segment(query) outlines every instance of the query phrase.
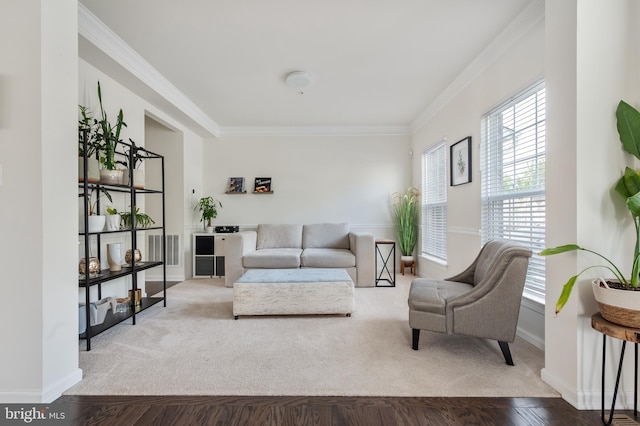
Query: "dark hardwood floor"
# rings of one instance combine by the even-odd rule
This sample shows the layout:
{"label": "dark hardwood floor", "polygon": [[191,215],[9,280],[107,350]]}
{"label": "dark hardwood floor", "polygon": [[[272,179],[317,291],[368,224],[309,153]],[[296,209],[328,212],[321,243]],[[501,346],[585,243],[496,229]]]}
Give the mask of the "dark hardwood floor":
{"label": "dark hardwood floor", "polygon": [[[333,425],[337,426],[449,425],[600,425],[600,411],[579,411],[560,398],[407,398],[385,397],[228,397],[180,396],[63,396],[50,405],[51,410],[58,410],[65,413],[65,424],[76,425],[112,425],[116,426],[137,425],[274,425]],[[632,417],[632,412],[620,412]]]}

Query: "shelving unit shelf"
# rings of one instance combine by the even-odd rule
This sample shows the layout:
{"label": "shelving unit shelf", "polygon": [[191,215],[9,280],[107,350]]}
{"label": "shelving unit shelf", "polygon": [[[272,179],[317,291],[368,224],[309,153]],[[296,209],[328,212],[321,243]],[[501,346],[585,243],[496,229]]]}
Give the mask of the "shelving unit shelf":
{"label": "shelving unit shelf", "polygon": [[[84,232],[79,233],[84,249],[85,271],[89,271],[89,260],[93,240],[97,249],[97,258],[101,259],[101,235],[122,234],[128,235],[130,242],[124,250],[134,250],[138,248],[137,239],[138,233],[153,230],[162,230],[162,241],[166,242],[165,215],[165,194],[164,157],[158,154],[125,142],[119,141],[118,145],[124,146],[126,153],[115,152],[127,160],[127,164],[134,164],[134,157],[149,161],[160,161],[161,189],[136,187],[132,172],[128,184],[105,184],[97,182],[90,182],[84,178],[79,181],[79,195],[83,203]],[[166,247],[163,243],[161,260],[131,262],[130,266],[122,266],[121,271],[111,271],[107,268],[100,271],[96,276],[79,275],[78,287],[85,290],[85,303],[84,310],[86,329],[78,338],[86,340],[86,350],[91,351],[91,339],[98,334],[130,318],[134,326],[136,322],[136,315],[148,308],[162,302],[166,308]],[[127,204],[131,207],[128,212],[134,218],[137,197],[143,195],[156,194],[162,198],[162,217],[157,219],[160,225],[143,228],[135,228],[135,218],[130,228],[95,232],[88,232],[89,227],[88,220],[92,193],[97,191],[100,195],[102,190],[129,195]],[[131,276],[131,285],[130,289],[134,294],[138,288],[138,273],[156,267],[163,267],[163,296],[147,297],[142,297],[140,303],[132,306],[124,312],[116,312],[109,310],[103,322],[95,325],[91,325],[91,288],[97,286],[98,301],[102,298],[102,284],[114,280]],[[87,153],[87,136],[85,132],[83,140],[84,152]],[[88,170],[88,159],[86,155],[83,159],[84,163],[84,170]],[[97,211],[100,211],[100,197],[95,202]]]}

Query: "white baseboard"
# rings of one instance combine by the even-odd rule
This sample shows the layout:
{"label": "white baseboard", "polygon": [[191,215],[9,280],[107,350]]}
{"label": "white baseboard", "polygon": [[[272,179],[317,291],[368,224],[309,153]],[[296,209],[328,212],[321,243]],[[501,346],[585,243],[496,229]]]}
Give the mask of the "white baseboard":
{"label": "white baseboard", "polygon": [[563,399],[573,406],[578,409],[586,409],[580,407],[578,401],[578,396],[575,390],[570,386],[550,373],[545,367],[541,371],[541,376],[542,380],[548,384],[553,388],[560,393]]}
{"label": "white baseboard", "polygon": [[41,391],[37,390],[28,390],[13,392],[0,392],[0,401],[3,403],[29,403],[36,404],[53,402],[63,394],[67,390],[82,380],[82,370],[78,368],[77,370],[45,389]]}

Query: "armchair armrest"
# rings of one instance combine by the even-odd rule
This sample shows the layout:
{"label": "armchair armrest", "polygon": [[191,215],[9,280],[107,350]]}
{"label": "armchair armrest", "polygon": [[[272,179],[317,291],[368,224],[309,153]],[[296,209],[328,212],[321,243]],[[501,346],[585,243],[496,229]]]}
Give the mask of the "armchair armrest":
{"label": "armchair armrest", "polygon": [[349,232],[350,251],[354,254],[356,258],[357,282],[354,284],[359,287],[370,287],[375,285],[375,242],[373,234],[367,233]]}
{"label": "armchair armrest", "polygon": [[227,235],[225,243],[225,287],[231,287],[241,277],[244,272],[244,268],[242,262],[242,257],[248,253],[256,250],[257,236],[257,231],[243,231]]}

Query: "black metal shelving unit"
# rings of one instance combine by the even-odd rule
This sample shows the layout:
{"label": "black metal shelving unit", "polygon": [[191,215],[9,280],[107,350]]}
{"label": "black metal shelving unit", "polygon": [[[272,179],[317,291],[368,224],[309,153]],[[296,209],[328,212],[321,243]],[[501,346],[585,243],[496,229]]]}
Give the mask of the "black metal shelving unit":
{"label": "black metal shelving unit", "polygon": [[[161,161],[161,189],[138,188],[134,186],[133,173],[130,173],[130,180],[127,185],[105,184],[97,182],[89,182],[86,177],[88,168],[88,159],[86,154],[83,159],[84,163],[85,176],[79,184],[79,188],[82,192],[84,208],[84,232],[78,233],[84,241],[85,272],[89,272],[89,261],[91,249],[91,239],[95,237],[98,260],[101,256],[101,235],[107,234],[126,233],[130,234],[131,244],[127,249],[135,250],[137,246],[137,233],[152,230],[162,230],[162,260],[150,262],[135,261],[135,255],[130,267],[124,267],[121,271],[113,272],[108,269],[104,269],[95,277],[90,277],[88,273],[79,277],[79,288],[85,288],[85,309],[86,331],[78,336],[86,341],[86,350],[91,351],[91,338],[131,317],[133,326],[136,322],[136,315],[148,308],[162,302],[166,308],[166,239],[165,216],[165,193],[164,156],[125,142],[117,142],[128,147],[129,164],[134,164],[133,160],[135,155],[139,155],[146,161]],[[100,324],[91,326],[90,316],[91,288],[97,285],[98,295],[98,300],[102,298],[102,284],[112,280],[131,276],[132,288],[134,296],[138,286],[138,272],[159,266],[163,267],[163,297],[142,297],[140,305],[132,304],[131,309],[120,313],[109,311],[104,321]],[[102,187],[110,192],[130,194],[130,202],[132,219],[130,228],[113,231],[88,232],[89,227],[88,222],[91,191],[96,189],[99,194]],[[137,197],[145,194],[156,194],[162,197],[162,211],[161,226],[136,229],[135,212]],[[84,152],[87,153],[87,138],[85,132],[84,139]],[[100,201],[98,197],[96,208],[100,212]],[[117,155],[126,156],[126,154],[116,152]]]}

